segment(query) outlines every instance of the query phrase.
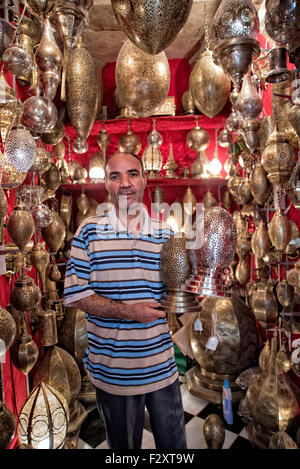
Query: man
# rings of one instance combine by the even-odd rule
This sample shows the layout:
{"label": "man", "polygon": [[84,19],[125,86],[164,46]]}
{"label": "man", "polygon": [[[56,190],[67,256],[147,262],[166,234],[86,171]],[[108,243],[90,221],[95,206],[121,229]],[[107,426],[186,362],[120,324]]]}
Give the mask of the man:
{"label": "man", "polygon": [[75,306],[86,312],[88,339],[88,346],[84,361],[89,378],[96,388],[97,403],[105,421],[108,443],[111,449],[140,449],[144,424],[145,405],[148,410],[152,429],[157,449],[186,449],[186,441],[183,409],[173,346],[165,316],[165,312],[159,309],[164,287],[160,280],[160,249],[171,234],[168,226],[150,218],[142,203],[146,183],[141,159],[135,155],[116,152],[106,161],[105,184],[113,202],[111,210],[98,217],[86,218],[78,229],[74,237],[65,279],[65,304]]}

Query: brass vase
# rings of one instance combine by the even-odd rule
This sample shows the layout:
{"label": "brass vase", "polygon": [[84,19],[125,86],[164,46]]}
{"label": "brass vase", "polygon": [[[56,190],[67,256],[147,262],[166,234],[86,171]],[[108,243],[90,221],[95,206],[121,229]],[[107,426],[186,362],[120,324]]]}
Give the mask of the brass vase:
{"label": "brass vase", "polygon": [[66,234],[66,230],[65,225],[63,221],[55,210],[53,210],[53,214],[52,221],[49,225],[41,230],[41,234],[49,249],[50,253],[56,253],[62,247]]}
{"label": "brass vase", "polygon": [[24,374],[27,375],[32,369],[36,363],[39,356],[39,352],[38,348],[36,344],[26,330],[24,329],[22,333],[16,339],[14,343],[10,349],[10,355],[13,363],[16,368]]}
{"label": "brass vase", "polygon": [[15,281],[14,287],[12,289],[10,297],[10,302],[13,307],[19,311],[24,312],[29,311],[33,309],[39,305],[41,298],[41,294],[40,290],[37,285],[35,285],[32,278],[31,278],[24,273]]}
{"label": "brass vase", "polygon": [[78,136],[74,143],[74,151],[80,153],[84,153],[88,150],[87,140],[95,120],[98,106],[97,71],[93,60],[89,52],[83,45],[80,40],[69,56],[66,73],[66,101],[68,113],[72,124]]}
{"label": "brass vase", "polygon": [[24,252],[26,246],[32,237],[34,233],[35,228],[35,224],[32,216],[30,212],[26,206],[23,202],[19,202],[14,208],[9,217],[7,223],[7,231],[9,235],[19,249]]}
{"label": "brass vase", "polygon": [[48,384],[62,394],[68,403],[69,408],[72,408],[79,394],[81,386],[81,376],[77,365],[73,357],[66,351],[56,345],[53,345],[45,351],[45,352],[34,371],[33,376],[33,386],[36,386],[42,382]]}
{"label": "brass vase", "polygon": [[150,116],[161,107],[168,95],[170,84],[170,70],[168,61],[165,52],[161,52],[157,55],[151,55],[146,53],[136,46],[131,41],[127,40],[122,47],[118,55],[116,65],[116,84],[118,91],[119,98],[124,105],[141,117],[145,117]]}
{"label": "brass vase", "polygon": [[154,2],[150,2],[146,0],[140,0],[139,4],[132,3],[130,0],[112,0],[111,4],[117,20],[123,31],[130,40],[138,47],[149,54],[155,55],[166,49],[174,39],[186,22],[190,13],[192,5],[192,0],[179,0],[175,2],[171,0],[158,0]]}
{"label": "brass vase", "polygon": [[268,252],[271,246],[271,242],[267,228],[263,220],[261,220],[258,225],[258,226],[252,236],[251,240],[251,244],[253,252],[255,256],[262,259]]}
{"label": "brass vase", "polygon": [[291,226],[289,221],[287,217],[280,209],[276,209],[275,213],[268,227],[268,232],[272,243],[278,251],[284,251],[291,239]]}
{"label": "brass vase", "polygon": [[35,244],[30,254],[30,256],[32,264],[35,268],[38,273],[41,282],[42,288],[42,292],[45,292],[46,284],[46,272],[47,268],[50,258],[50,256],[48,252],[45,248],[45,243],[40,242],[36,244]]}
{"label": "brass vase", "polygon": [[[230,298],[220,298],[206,297],[201,302],[201,320],[204,326],[201,334],[193,329],[194,320],[191,320],[190,331],[190,341],[193,352],[198,365],[187,372],[186,377],[187,386],[190,392],[200,398],[219,405],[222,401],[222,390],[225,378],[230,381],[233,402],[240,400],[244,394],[235,382],[238,375],[249,367],[252,359],[255,355],[258,341],[255,319],[251,309],[234,293]],[[212,333],[212,313],[217,310],[216,329],[219,339],[216,350],[212,351],[207,350],[206,345]]]}
{"label": "brass vase", "polygon": [[228,76],[225,75],[221,67],[214,63],[212,51],[207,50],[202,53],[199,59],[194,66],[190,75],[189,86],[191,95],[194,103],[198,110],[209,118],[215,117],[223,108],[228,100],[231,87],[231,82]]}

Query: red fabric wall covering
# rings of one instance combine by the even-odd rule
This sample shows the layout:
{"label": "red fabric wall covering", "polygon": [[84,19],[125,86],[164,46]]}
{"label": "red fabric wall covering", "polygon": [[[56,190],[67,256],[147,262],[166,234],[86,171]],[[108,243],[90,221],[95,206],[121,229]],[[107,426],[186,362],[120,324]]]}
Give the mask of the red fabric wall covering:
{"label": "red fabric wall covering", "polygon": [[[189,149],[185,142],[188,131],[195,126],[195,116],[182,116],[181,100],[183,93],[187,90],[189,85],[190,65],[188,61],[176,59],[169,61],[171,74],[171,81],[169,96],[174,96],[176,105],[176,114],[179,114],[175,118],[165,117],[156,118],[156,127],[163,137],[163,144],[160,148],[163,156],[163,164],[167,161],[171,143],[173,144],[174,158],[179,167],[178,175],[185,164],[189,169],[196,157],[196,152]],[[19,412],[27,396],[26,377],[14,367],[10,367],[9,351],[6,355],[6,361],[3,365],[5,400],[8,408],[15,413],[13,387],[14,383],[16,407]],[[74,159],[87,168],[89,160],[94,152],[98,150],[97,136],[102,127],[102,123],[96,122],[88,139],[89,149],[85,155],[79,155],[73,152],[72,147],[73,141],[78,136],[70,124],[66,124],[66,135],[64,140],[67,150],[66,158]],[[210,133],[210,144],[207,150],[208,159],[212,159],[215,148],[215,129],[224,126],[225,120],[231,110],[228,102],[219,115],[212,119],[199,115],[199,124]],[[107,63],[103,70],[103,105],[108,107],[108,117],[114,117],[113,95],[115,90],[115,63]],[[105,127],[111,138],[107,153],[112,154],[116,150],[120,136],[127,132],[127,120],[120,120],[110,119],[105,123]],[[151,117],[146,119],[131,119],[131,130],[141,139],[142,145],[140,154],[141,156],[147,144],[146,140],[147,135],[152,129]],[[1,275],[0,280],[0,305],[6,307],[9,302],[10,292],[10,286],[7,277]],[[263,92],[264,115],[270,115],[272,111],[272,104],[269,84]],[[173,200],[182,194],[182,188],[175,189],[176,185],[167,187],[167,199],[172,196]],[[24,88],[16,82],[17,93],[22,102],[28,97],[28,87]],[[299,211],[292,206],[289,212],[289,217],[295,221],[300,228],[300,220]],[[8,201],[8,216],[14,207],[14,191],[10,191],[7,195]],[[225,149],[218,147],[219,160],[223,165],[227,157],[227,153]],[[193,186],[193,191],[197,196],[197,201],[204,193],[199,191],[199,187]],[[4,73],[7,80],[11,87],[13,83],[12,76],[5,72]],[[264,38],[259,36],[262,48],[268,47]],[[18,440],[16,435],[10,447],[15,448]],[[32,268],[27,274],[36,278],[35,272]],[[145,198],[148,204],[150,200],[150,193],[147,191]],[[68,135],[71,147],[70,156],[68,152]],[[213,195],[217,196],[216,188],[212,188]],[[262,338],[264,333],[262,329],[258,327]],[[33,339],[38,343],[38,333]],[[58,103],[58,108],[64,103]],[[222,169],[222,176],[226,175]]]}

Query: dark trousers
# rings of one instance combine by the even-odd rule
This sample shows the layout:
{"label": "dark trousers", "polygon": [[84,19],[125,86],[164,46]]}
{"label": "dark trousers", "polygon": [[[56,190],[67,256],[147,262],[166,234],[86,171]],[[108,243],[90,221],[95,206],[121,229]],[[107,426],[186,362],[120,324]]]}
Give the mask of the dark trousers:
{"label": "dark trousers", "polygon": [[162,450],[173,449],[186,449],[186,442],[185,425],[179,381],[177,380],[172,384],[160,390],[145,394],[130,396],[118,396],[107,393],[97,388],[96,393],[99,413],[103,416],[106,428],[107,439],[110,449],[141,449],[145,412],[145,406],[149,414],[151,427],[155,441],[156,449]]}

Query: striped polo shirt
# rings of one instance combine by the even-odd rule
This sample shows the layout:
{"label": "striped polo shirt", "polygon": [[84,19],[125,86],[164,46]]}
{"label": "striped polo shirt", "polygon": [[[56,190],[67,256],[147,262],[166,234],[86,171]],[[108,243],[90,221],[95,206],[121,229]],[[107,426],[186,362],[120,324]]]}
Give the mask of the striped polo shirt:
{"label": "striped polo shirt", "polygon": [[[137,238],[125,229],[117,217],[114,207],[109,212],[102,216],[91,217],[84,220],[75,234],[67,266],[65,280],[64,300],[66,305],[95,293],[105,297],[127,303],[159,301],[164,293],[164,287],[160,279],[160,253],[162,246],[172,234],[168,225],[150,218],[146,209],[144,209],[144,222]],[[119,395],[132,395],[148,393],[162,388],[173,383],[178,376],[177,366],[175,361],[173,344],[166,319],[158,319],[146,324],[132,320],[103,317],[99,316],[86,313],[87,324],[88,346],[83,359],[90,381],[97,387],[109,393]]]}

